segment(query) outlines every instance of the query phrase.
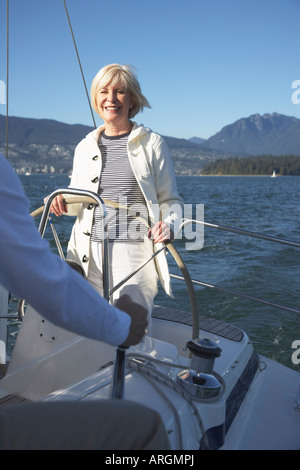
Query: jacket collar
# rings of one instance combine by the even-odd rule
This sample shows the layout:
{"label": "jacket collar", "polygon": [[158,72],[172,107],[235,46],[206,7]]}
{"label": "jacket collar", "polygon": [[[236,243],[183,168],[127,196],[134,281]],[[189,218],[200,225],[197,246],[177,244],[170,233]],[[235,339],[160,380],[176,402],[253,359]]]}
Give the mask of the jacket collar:
{"label": "jacket collar", "polygon": [[[145,127],[141,123],[140,125],[135,122],[133,122],[133,127],[131,132],[129,136],[129,141],[133,141],[133,140],[149,133],[151,130]],[[98,142],[100,135],[105,129],[105,125],[101,125],[96,129],[90,132],[85,138],[92,139],[97,142]]]}

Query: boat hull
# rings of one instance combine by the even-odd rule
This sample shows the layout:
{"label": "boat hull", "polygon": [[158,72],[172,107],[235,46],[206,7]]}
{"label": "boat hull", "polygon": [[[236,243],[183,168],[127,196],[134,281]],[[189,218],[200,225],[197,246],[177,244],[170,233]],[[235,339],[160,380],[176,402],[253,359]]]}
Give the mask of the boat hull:
{"label": "boat hull", "polygon": [[[191,338],[192,328],[189,315],[171,309],[155,308],[151,337],[146,337],[139,346],[128,349],[125,376],[125,399],[148,406],[159,413],[167,431],[172,449],[294,449],[299,448],[300,436],[300,377],[297,372],[257,355],[250,340],[244,332],[234,326],[212,319],[200,317],[199,337],[214,341],[222,351],[221,356],[216,359],[214,373],[221,385],[219,394],[211,398],[195,396],[183,387],[177,377],[180,371],[189,370],[191,359],[185,343]],[[103,343],[76,336],[45,321],[39,314],[29,307],[23,322],[7,374],[1,382],[2,394],[13,393],[31,401],[55,402],[59,401],[76,402],[111,399],[113,368],[115,349]]]}

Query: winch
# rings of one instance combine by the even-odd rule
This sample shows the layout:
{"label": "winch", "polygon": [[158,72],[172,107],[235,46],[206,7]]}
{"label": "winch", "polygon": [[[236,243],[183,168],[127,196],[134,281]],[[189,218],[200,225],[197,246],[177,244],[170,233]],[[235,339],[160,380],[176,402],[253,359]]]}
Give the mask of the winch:
{"label": "winch", "polygon": [[177,382],[187,391],[194,396],[200,398],[209,398],[217,396],[220,392],[223,385],[213,371],[215,359],[220,356],[222,351],[215,342],[207,338],[203,338],[203,339],[189,340],[186,346],[190,351],[192,355],[191,362],[191,368],[180,371],[177,375]]}

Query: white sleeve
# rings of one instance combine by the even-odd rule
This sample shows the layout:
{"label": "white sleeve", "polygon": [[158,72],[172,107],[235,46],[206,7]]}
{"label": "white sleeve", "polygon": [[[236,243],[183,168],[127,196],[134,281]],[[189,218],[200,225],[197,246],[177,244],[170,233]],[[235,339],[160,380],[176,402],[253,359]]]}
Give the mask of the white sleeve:
{"label": "white sleeve", "polygon": [[57,256],[51,253],[48,242],[40,237],[33,219],[29,214],[29,205],[18,177],[5,159],[0,155],[0,175],[1,180],[0,189],[0,283],[9,291],[18,297],[26,299],[41,315],[56,325],[92,339],[100,340],[116,346],[122,344],[128,336],[131,321],[130,316],[114,307],[104,299],[76,272]]}

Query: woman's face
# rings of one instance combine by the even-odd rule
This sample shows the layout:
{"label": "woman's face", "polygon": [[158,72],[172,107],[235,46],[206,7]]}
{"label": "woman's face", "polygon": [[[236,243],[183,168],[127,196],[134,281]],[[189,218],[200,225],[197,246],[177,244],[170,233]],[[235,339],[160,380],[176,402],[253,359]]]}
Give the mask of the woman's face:
{"label": "woman's face", "polygon": [[129,122],[129,111],[133,106],[128,90],[120,83],[113,85],[109,85],[103,88],[100,88],[97,95],[97,105],[99,114],[106,124],[109,124],[117,126],[120,125],[121,126]]}

